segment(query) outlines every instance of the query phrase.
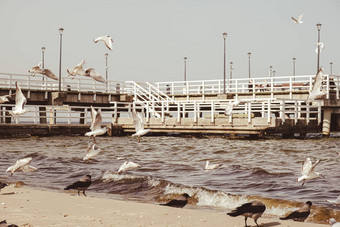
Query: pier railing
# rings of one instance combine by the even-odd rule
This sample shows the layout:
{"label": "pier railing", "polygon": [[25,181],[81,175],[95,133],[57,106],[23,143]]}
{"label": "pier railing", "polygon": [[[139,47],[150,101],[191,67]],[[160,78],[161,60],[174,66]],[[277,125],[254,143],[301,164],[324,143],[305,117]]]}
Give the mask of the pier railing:
{"label": "pier railing", "polygon": [[[209,122],[214,123],[216,119],[224,119],[230,123],[236,118],[246,118],[249,124],[256,117],[266,118],[269,125],[273,118],[280,119],[284,122],[288,119],[294,119],[295,124],[301,119],[305,119],[308,124],[310,120],[316,120],[319,124],[321,121],[321,101],[314,101],[312,105],[306,105],[304,100],[265,99],[248,100],[244,98],[238,106],[234,107],[231,116],[225,116],[225,109],[233,100],[208,100],[180,101],[170,104],[165,101],[158,102],[157,110],[160,114],[161,122],[164,123],[166,118],[172,118],[179,124],[183,118],[191,118],[195,124],[201,119],[205,119]],[[41,123],[50,124],[91,124],[91,109],[87,106],[66,106],[27,105],[24,107],[30,111],[18,117],[18,123],[37,124]],[[137,102],[133,103],[117,102],[112,102],[112,107],[94,107],[101,110],[103,120],[103,124],[112,122],[117,123],[120,118],[131,118],[132,109],[135,108],[144,113],[146,123],[150,123],[150,118],[156,117],[150,113],[150,109],[145,107],[145,105],[152,105],[152,103]],[[14,106],[10,104],[0,104],[0,123],[16,123],[8,113]]]}

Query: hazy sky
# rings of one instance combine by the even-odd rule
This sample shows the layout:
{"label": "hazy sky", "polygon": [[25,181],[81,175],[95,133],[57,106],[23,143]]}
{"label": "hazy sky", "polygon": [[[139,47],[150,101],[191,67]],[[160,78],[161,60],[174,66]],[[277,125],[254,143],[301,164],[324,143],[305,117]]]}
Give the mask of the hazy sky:
{"label": "hazy sky", "polygon": [[[41,60],[41,47],[46,46],[45,66],[58,75],[59,71],[59,28],[63,27],[62,77],[67,75],[66,69],[71,68],[84,59],[86,63],[85,67],[92,67],[105,76],[105,53],[109,53],[109,80],[162,81],[183,80],[184,57],[188,57],[187,66],[187,80],[223,79],[223,32],[227,32],[227,75],[229,75],[229,61],[234,63],[233,78],[244,78],[248,77],[248,58],[247,53],[251,51],[251,73],[253,77],[267,76],[270,64],[276,72],[276,76],[292,74],[292,58],[296,57],[296,75],[315,74],[317,58],[314,45],[317,41],[317,23],[322,23],[321,40],[326,45],[321,55],[321,65],[325,65],[325,72],[329,74],[329,62],[333,62],[333,74],[340,74],[340,0],[106,0],[0,0],[1,41],[0,46],[0,72],[17,73],[25,73]],[[103,43],[94,44],[93,39],[108,34],[114,39],[113,51],[109,51]],[[294,24],[291,17],[296,17],[303,12],[303,24]]]}

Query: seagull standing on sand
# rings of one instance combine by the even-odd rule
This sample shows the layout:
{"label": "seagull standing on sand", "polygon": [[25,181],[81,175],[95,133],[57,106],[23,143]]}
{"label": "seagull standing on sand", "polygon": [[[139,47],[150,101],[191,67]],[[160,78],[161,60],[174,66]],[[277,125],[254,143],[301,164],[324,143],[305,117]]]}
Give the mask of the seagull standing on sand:
{"label": "seagull standing on sand", "polygon": [[142,166],[131,161],[125,161],[120,167],[118,171],[118,174],[120,174],[129,170],[133,170],[141,167]]}
{"label": "seagull standing on sand", "polygon": [[256,223],[257,227],[259,227],[258,222],[257,224],[257,219],[262,216],[262,215],[266,209],[266,207],[262,202],[258,201],[253,201],[249,203],[246,203],[226,214],[233,217],[235,217],[241,215],[243,215],[245,218],[245,227],[247,227],[247,218],[253,218],[255,223]]}
{"label": "seagull standing on sand", "polygon": [[186,193],[185,193],[181,195],[172,200],[165,204],[161,204],[159,205],[166,206],[167,206],[179,208],[183,208],[188,202],[188,198],[190,198],[190,196]]}
{"label": "seagull standing on sand", "polygon": [[236,99],[235,101],[229,102],[230,103],[226,106],[225,111],[225,115],[230,116],[232,114],[233,108],[238,106],[239,105],[241,101]]}
{"label": "seagull standing on sand", "polygon": [[25,158],[17,160],[14,165],[10,166],[6,171],[6,172],[10,172],[12,177],[14,172],[20,171],[27,172],[32,172],[37,171],[37,168],[33,167],[34,166],[29,166],[32,160],[32,157],[27,157],[29,158]]}
{"label": "seagull standing on sand", "polygon": [[311,159],[308,157],[307,157],[302,166],[301,172],[302,174],[302,176],[297,179],[297,182],[303,181],[302,185],[300,186],[303,186],[305,182],[305,180],[308,180],[320,177],[326,178],[321,174],[319,173],[314,170],[316,166],[317,166],[320,161],[321,160],[317,160],[313,166]]}
{"label": "seagull standing on sand", "polygon": [[94,71],[96,70],[92,68],[88,68],[87,70],[86,68],[85,75],[86,76],[90,77],[99,82],[104,83],[107,81],[96,71]]}
{"label": "seagull standing on sand", "polygon": [[312,202],[308,201],[301,207],[301,208],[291,213],[287,216],[283,218],[279,218],[282,220],[286,220],[291,219],[295,221],[304,222],[307,217],[308,217],[310,213],[310,209],[312,205]]}
{"label": "seagull standing on sand", "polygon": [[293,17],[290,17],[293,19],[294,23],[301,24],[303,23],[302,19],[303,13],[299,15],[297,19]]}
{"label": "seagull standing on sand", "polygon": [[218,168],[223,165],[221,164],[209,164],[209,161],[206,161],[205,170],[213,170]]}
{"label": "seagull standing on sand", "polygon": [[108,35],[104,35],[106,36],[101,36],[93,40],[96,44],[99,41],[103,41],[108,49],[112,51],[112,47],[113,39]]}
{"label": "seagull standing on sand", "polygon": [[329,221],[330,226],[333,227],[340,227],[340,223],[335,220],[334,218],[330,218]]}
{"label": "seagull standing on sand", "polygon": [[140,142],[140,137],[146,134],[151,130],[149,129],[144,129],[144,121],[142,115],[134,110],[132,112],[133,123],[136,131],[136,133],[131,136],[133,137],[137,136],[138,138],[138,142]]}
{"label": "seagull standing on sand", "polygon": [[67,69],[68,74],[71,76],[73,76],[72,80],[73,79],[74,79],[76,75],[82,76],[86,76],[85,70],[83,68],[83,64],[84,66],[85,62],[84,60],[80,60],[82,61],[76,65],[73,69]]}
{"label": "seagull standing on sand", "polygon": [[27,103],[27,99],[26,98],[23,94],[18,83],[19,82],[15,82],[16,88],[16,93],[15,106],[13,111],[9,111],[9,115],[10,113],[15,119],[18,124],[18,120],[16,116],[24,114],[29,111],[26,109],[24,109],[25,104]]}
{"label": "seagull standing on sand", "polygon": [[327,202],[336,204],[340,204],[340,195],[334,200],[327,200]]}
{"label": "seagull standing on sand", "polygon": [[0,104],[7,102],[9,102],[8,98],[12,96],[13,95],[2,95],[4,96],[0,96]]}
{"label": "seagull standing on sand", "polygon": [[105,134],[107,131],[107,127],[101,128],[102,118],[100,111],[99,109],[98,112],[91,106],[91,116],[92,120],[90,130],[91,128],[91,132],[89,132],[85,133],[85,136],[89,136],[94,138],[94,142],[96,143],[95,137],[101,135]]}
{"label": "seagull standing on sand", "polygon": [[78,181],[70,185],[63,189],[66,190],[74,189],[78,191],[78,195],[80,195],[79,192],[82,191],[83,191],[83,193],[86,197],[85,191],[92,183],[91,179],[91,175],[86,175],[86,176],[82,178]]}
{"label": "seagull standing on sand", "polygon": [[91,158],[92,158],[97,155],[101,152],[101,150],[95,143],[91,142],[90,143],[86,152],[86,156],[82,159],[85,161],[89,162]]}
{"label": "seagull standing on sand", "polygon": [[314,80],[313,86],[311,91],[310,92],[309,96],[307,98],[306,103],[307,105],[313,101],[313,100],[321,97],[327,93],[325,91],[321,91],[323,79],[324,79],[324,68],[322,67],[321,66]]}

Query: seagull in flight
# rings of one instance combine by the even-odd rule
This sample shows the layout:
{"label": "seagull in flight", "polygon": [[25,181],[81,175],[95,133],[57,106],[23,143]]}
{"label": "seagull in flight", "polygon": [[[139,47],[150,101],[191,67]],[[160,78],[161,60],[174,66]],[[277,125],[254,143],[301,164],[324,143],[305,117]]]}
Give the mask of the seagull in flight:
{"label": "seagull in flight", "polygon": [[15,102],[15,106],[13,111],[9,111],[9,115],[10,113],[15,119],[17,123],[19,122],[17,116],[24,114],[27,112],[28,112],[28,110],[24,108],[26,103],[27,103],[27,99],[26,98],[23,94],[19,85],[17,81],[15,82],[16,88],[16,94],[15,92],[16,97]]}
{"label": "seagull in flight", "polygon": [[313,100],[321,97],[327,93],[325,91],[321,91],[323,79],[324,79],[324,68],[322,67],[321,66],[314,80],[313,86],[311,91],[307,98],[306,103],[307,105],[313,101]]}
{"label": "seagull in flight", "polygon": [[73,69],[67,69],[67,71],[69,75],[69,76],[73,76],[72,80],[73,79],[74,79],[76,75],[82,76],[86,76],[85,70],[83,68],[83,64],[84,66],[85,62],[84,60],[80,60],[82,61],[76,65]]}
{"label": "seagull in flight", "polygon": [[118,174],[120,174],[129,170],[133,170],[141,167],[142,166],[131,161],[125,161],[120,167],[118,171]]}
{"label": "seagull in flight", "polygon": [[93,40],[96,44],[99,41],[103,41],[108,49],[112,51],[112,47],[113,39],[108,35],[103,35],[105,36],[101,36]]}
{"label": "seagull in flight", "polygon": [[297,19],[293,17],[290,17],[293,19],[294,23],[301,24],[303,23],[302,19],[303,13],[299,15]]}
{"label": "seagull in flight", "polygon": [[291,213],[287,216],[279,219],[284,220],[286,220],[291,219],[295,221],[304,222],[310,214],[310,209],[312,205],[312,202],[308,201],[301,207],[301,208]]}
{"label": "seagull in flight", "polygon": [[20,171],[25,172],[32,172],[37,171],[37,168],[33,167],[34,166],[29,166],[32,160],[32,157],[27,157],[29,158],[25,158],[17,160],[14,165],[10,166],[6,171],[6,172],[10,172],[12,177],[14,172]]}
{"label": "seagull in flight", "polygon": [[320,50],[320,54],[321,52],[325,47],[324,43],[323,42],[319,42],[315,44],[316,48],[315,51],[317,55],[318,53],[318,46]]}
{"label": "seagull in flight", "polygon": [[90,130],[91,128],[91,131],[86,133],[85,132],[85,136],[89,136],[94,138],[94,142],[96,143],[95,137],[101,135],[105,134],[107,131],[107,127],[101,128],[102,118],[100,111],[101,110],[96,111],[92,105],[91,108],[91,118],[92,120]]}
{"label": "seagull in flight", "polygon": [[133,108],[132,114],[133,122],[136,132],[131,136],[133,137],[137,136],[138,138],[138,142],[140,142],[140,137],[146,134],[151,130],[149,129],[144,129],[144,121],[142,115],[138,112],[136,112]]}
{"label": "seagull in flight", "polygon": [[190,196],[186,193],[185,193],[181,195],[172,200],[165,204],[161,204],[159,205],[166,206],[167,206],[179,208],[183,208],[188,202],[188,198],[190,198]]}
{"label": "seagull in flight", "polygon": [[101,152],[101,150],[95,143],[91,142],[90,143],[86,152],[86,156],[82,159],[85,161],[89,162],[91,158],[92,158],[97,155]]}
{"label": "seagull in flight", "polygon": [[256,223],[257,227],[259,227],[258,222],[257,224],[257,219],[262,216],[262,215],[266,209],[266,207],[262,202],[258,201],[251,201],[253,202],[246,203],[226,214],[233,217],[235,217],[241,215],[243,215],[245,218],[245,226],[247,227],[247,218],[253,218],[255,223]]}
{"label": "seagull in flight", "polygon": [[104,83],[107,81],[96,71],[94,70],[96,69],[90,68],[89,68],[85,70],[85,76],[86,76],[90,77],[99,82]]}
{"label": "seagull in flight", "polygon": [[37,66],[35,66],[30,70],[29,71],[31,74],[31,76],[35,76],[35,74],[40,74],[45,75],[45,76],[54,80],[58,80],[58,78],[51,70],[47,69],[42,69],[41,67],[42,63],[40,61]]}
{"label": "seagull in flight", "polygon": [[297,182],[303,181],[302,185],[300,186],[303,186],[306,180],[314,179],[320,177],[326,178],[321,174],[319,173],[314,170],[317,165],[319,164],[320,160],[317,160],[313,165],[311,159],[308,157],[307,157],[302,166],[301,172],[302,174],[302,176],[297,179]]}
{"label": "seagull in flight", "polygon": [[86,175],[86,176],[82,178],[78,181],[70,185],[63,189],[66,190],[74,189],[78,191],[78,195],[80,195],[79,192],[82,191],[83,191],[83,193],[86,197],[85,190],[92,184],[91,175]]}
{"label": "seagull in flight", "polygon": [[233,108],[238,106],[239,105],[241,101],[236,99],[235,101],[228,102],[230,103],[226,106],[225,111],[225,115],[230,116],[232,114]]}
{"label": "seagull in flight", "polygon": [[340,195],[335,199],[337,200],[327,200],[327,202],[336,204],[340,204]]}
{"label": "seagull in flight", "polygon": [[9,101],[8,97],[9,98],[14,95],[2,95],[4,96],[0,96],[0,104],[7,102],[9,102]]}
{"label": "seagull in flight", "polygon": [[209,161],[206,161],[205,170],[213,170],[218,168],[223,165],[221,164],[209,164]]}

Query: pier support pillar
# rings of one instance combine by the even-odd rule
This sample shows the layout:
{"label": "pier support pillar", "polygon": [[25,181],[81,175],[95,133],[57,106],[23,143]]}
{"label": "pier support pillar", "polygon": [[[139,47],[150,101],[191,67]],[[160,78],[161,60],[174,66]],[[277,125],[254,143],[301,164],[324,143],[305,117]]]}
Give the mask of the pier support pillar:
{"label": "pier support pillar", "polygon": [[39,107],[39,116],[40,124],[45,124],[47,123],[46,112],[46,107]]}
{"label": "pier support pillar", "polygon": [[332,109],[330,108],[325,108],[324,111],[323,115],[322,130],[322,135],[325,136],[329,136],[330,134],[331,121],[331,117]]}
{"label": "pier support pillar", "polygon": [[340,114],[336,114],[335,117],[335,123],[336,131],[340,131]]}

